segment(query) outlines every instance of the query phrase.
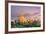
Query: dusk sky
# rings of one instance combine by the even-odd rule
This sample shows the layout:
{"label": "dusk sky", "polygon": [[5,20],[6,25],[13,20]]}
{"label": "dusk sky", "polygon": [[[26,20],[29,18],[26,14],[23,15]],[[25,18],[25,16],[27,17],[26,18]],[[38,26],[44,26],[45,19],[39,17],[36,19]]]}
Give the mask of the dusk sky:
{"label": "dusk sky", "polygon": [[36,16],[40,18],[41,14],[39,13],[41,13],[40,9],[41,11],[40,7],[34,6],[11,6],[11,19],[13,19],[20,15],[30,15],[31,17]]}

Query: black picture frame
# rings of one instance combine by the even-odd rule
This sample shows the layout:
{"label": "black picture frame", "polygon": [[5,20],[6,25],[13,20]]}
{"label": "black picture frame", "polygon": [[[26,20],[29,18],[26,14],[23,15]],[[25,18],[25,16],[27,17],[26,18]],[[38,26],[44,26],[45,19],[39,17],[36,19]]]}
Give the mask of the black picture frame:
{"label": "black picture frame", "polygon": [[[45,31],[45,6],[44,2],[33,2],[21,1],[8,1],[6,0],[5,3],[5,32],[6,34],[9,33],[19,33],[30,32],[36,32]],[[32,30],[22,31],[18,31],[8,32],[8,3],[20,3],[31,4],[38,4],[43,5],[43,17],[44,15],[43,20],[43,29],[41,30]]]}

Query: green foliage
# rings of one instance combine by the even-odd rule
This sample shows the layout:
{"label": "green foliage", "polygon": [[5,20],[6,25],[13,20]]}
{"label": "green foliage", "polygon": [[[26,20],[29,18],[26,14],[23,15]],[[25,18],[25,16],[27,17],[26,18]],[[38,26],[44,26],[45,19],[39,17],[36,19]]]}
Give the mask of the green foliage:
{"label": "green foliage", "polygon": [[30,24],[29,22],[24,24],[20,24],[18,21],[18,23],[14,22],[17,24],[13,24],[13,22],[11,22],[11,28],[22,28],[33,27],[40,27],[41,25],[40,26],[40,21],[34,21]]}

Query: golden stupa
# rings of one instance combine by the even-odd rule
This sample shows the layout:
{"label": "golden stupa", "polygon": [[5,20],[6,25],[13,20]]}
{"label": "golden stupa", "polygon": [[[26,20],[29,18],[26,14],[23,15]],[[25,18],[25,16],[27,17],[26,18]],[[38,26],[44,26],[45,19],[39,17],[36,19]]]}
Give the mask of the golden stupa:
{"label": "golden stupa", "polygon": [[20,24],[24,24],[27,23],[27,19],[23,16],[19,16],[19,20]]}
{"label": "golden stupa", "polygon": [[22,24],[30,24],[34,21],[30,19],[28,21],[25,16],[19,16],[19,23]]}

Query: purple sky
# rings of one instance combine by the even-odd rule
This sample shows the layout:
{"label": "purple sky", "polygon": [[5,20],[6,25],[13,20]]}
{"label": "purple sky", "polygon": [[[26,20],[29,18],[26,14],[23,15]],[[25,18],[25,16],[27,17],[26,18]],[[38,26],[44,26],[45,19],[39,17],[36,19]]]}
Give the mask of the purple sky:
{"label": "purple sky", "polygon": [[[13,19],[20,15],[30,16],[40,16],[41,15],[40,12],[41,14],[40,7],[34,6],[11,6],[11,19]],[[40,18],[41,17],[39,17],[39,18]]]}

